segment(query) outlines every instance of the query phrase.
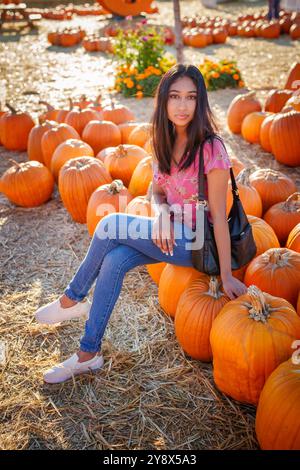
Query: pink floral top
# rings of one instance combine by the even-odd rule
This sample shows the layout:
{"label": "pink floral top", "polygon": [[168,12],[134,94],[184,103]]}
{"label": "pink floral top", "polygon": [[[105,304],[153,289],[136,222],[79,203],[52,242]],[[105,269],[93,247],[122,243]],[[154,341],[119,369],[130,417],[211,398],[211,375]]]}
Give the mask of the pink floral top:
{"label": "pink floral top", "polygon": [[[173,220],[182,221],[187,225],[191,227],[195,227],[196,213],[196,203],[198,199],[198,179],[199,157],[199,150],[196,155],[195,161],[191,164],[189,168],[179,171],[177,166],[172,162],[170,175],[160,172],[158,168],[158,163],[153,161],[153,180],[162,187],[166,195],[167,203],[175,208]],[[208,174],[213,169],[228,169],[232,166],[229,157],[223,145],[218,139],[214,139],[213,144],[213,151],[210,142],[206,142],[203,149],[204,163],[204,174]],[[208,198],[208,193],[207,180],[205,177],[205,197]],[[210,212],[209,219],[211,220]]]}

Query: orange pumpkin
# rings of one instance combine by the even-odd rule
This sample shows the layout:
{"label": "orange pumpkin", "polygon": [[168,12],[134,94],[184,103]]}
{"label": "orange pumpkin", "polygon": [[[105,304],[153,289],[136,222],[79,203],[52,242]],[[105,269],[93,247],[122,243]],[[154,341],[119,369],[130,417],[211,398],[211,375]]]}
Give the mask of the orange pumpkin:
{"label": "orange pumpkin", "polygon": [[221,283],[217,277],[210,277],[204,274],[199,278],[194,280],[188,288],[181,294],[177,307],[175,317],[175,334],[181,346],[186,353],[193,358],[203,361],[212,361],[212,353],[209,338],[212,324],[224,305],[230,300],[221,287]]}
{"label": "orange pumpkin", "polygon": [[276,114],[271,114],[266,117],[263,121],[261,125],[260,130],[259,140],[260,144],[264,150],[271,153],[272,151],[270,140],[270,129],[274,119],[276,116]]}
{"label": "orange pumpkin", "polygon": [[90,197],[87,209],[87,226],[90,236],[93,235],[98,223],[105,215],[116,212],[124,212],[127,206],[132,199],[132,197],[127,189],[121,180],[115,180],[110,183],[101,185],[97,188]]}
{"label": "orange pumpkin", "polygon": [[256,188],[261,197],[262,201],[263,208],[263,212],[266,212],[270,207],[279,202],[285,201],[287,197],[294,193],[297,189],[296,185],[292,179],[283,173],[278,171],[269,168],[265,169],[259,169],[255,171],[250,175],[249,179],[252,186]]}
{"label": "orange pumpkin", "polygon": [[41,141],[44,134],[56,124],[54,121],[46,121],[41,124],[34,126],[31,130],[28,137],[28,144],[27,149],[29,161],[30,160],[38,161],[44,164],[43,154],[42,150]]}
{"label": "orange pumpkin", "polygon": [[33,120],[29,114],[17,111],[12,107],[8,104],[6,104],[10,111],[3,114],[0,119],[0,139],[3,145],[7,150],[22,151],[27,150],[28,137],[32,128],[33,128],[35,124]]}
{"label": "orange pumpkin", "polygon": [[82,135],[82,139],[92,147],[96,156],[99,152],[103,149],[107,147],[113,147],[117,146],[121,144],[121,133],[117,125],[112,122],[106,121],[90,121],[85,127]]}
{"label": "orange pumpkin", "polygon": [[287,79],[285,84],[283,88],[293,90],[297,89],[296,81],[300,80],[300,62],[297,62],[293,63],[288,73]]}
{"label": "orange pumpkin", "polygon": [[59,180],[58,185],[60,194],[64,205],[70,214],[74,221],[85,224],[87,216],[87,208],[89,199],[94,191],[102,184],[110,182],[111,178],[104,166],[101,162],[92,157],[83,156],[72,159],[66,162],[62,167],[59,173]]}
{"label": "orange pumpkin", "polygon": [[260,130],[263,122],[269,114],[265,112],[259,111],[261,112],[253,112],[247,115],[243,120],[241,128],[241,133],[244,139],[250,143],[260,143]]}
{"label": "orange pumpkin", "polygon": [[163,270],[165,267],[167,263],[163,262],[156,262],[158,263],[148,264],[146,266],[147,270],[149,274],[153,280],[156,284],[157,285],[159,285],[160,278]]}
{"label": "orange pumpkin", "polygon": [[237,134],[241,133],[241,129],[242,123],[245,117],[249,114],[253,112],[259,112],[262,108],[260,103],[255,96],[255,92],[251,92],[237,95],[232,101],[228,109],[227,114],[227,123],[229,128],[231,132]]}
{"label": "orange pumpkin", "polygon": [[108,121],[110,121],[118,125],[130,121],[135,121],[135,117],[134,113],[126,106],[121,104],[116,105],[112,100],[112,102],[110,106],[105,106],[103,109],[103,120]]}
{"label": "orange pumpkin", "polygon": [[[236,178],[236,182],[238,187],[239,195],[243,205],[245,211],[247,215],[253,215],[257,217],[262,217],[262,203],[261,198],[258,192],[251,184],[249,179],[252,169],[253,168],[246,168],[240,172]],[[233,201],[232,190],[231,182],[228,183],[227,200],[227,215],[228,215],[232,206]]]}
{"label": "orange pumpkin", "polygon": [[170,264],[168,264],[163,271],[160,278],[158,296],[159,294],[159,302],[161,307],[166,313],[172,317],[175,317],[176,310],[179,299],[184,290],[189,287],[192,282],[193,281],[203,275],[203,274],[191,267],[178,266]]}
{"label": "orange pumpkin", "polygon": [[293,250],[299,253],[300,253],[300,223],[298,223],[291,231],[289,234],[287,241],[286,246],[288,249]]}
{"label": "orange pumpkin", "polygon": [[122,144],[128,144],[129,138],[130,133],[137,127],[138,123],[134,122],[127,122],[123,123],[118,125],[118,126],[121,132],[121,136]]}
{"label": "orange pumpkin", "polygon": [[298,360],[295,362],[291,358],[278,366],[268,378],[262,390],[259,400],[257,409],[255,427],[257,436],[261,449],[266,450],[300,450],[300,429],[299,425],[300,407],[300,366]]}
{"label": "orange pumpkin", "polygon": [[252,228],[253,235],[257,249],[256,256],[258,256],[266,251],[271,248],[279,248],[280,246],[278,239],[275,232],[269,224],[262,219],[254,216],[249,215],[247,216]]}
{"label": "orange pumpkin", "polygon": [[262,290],[272,295],[275,295],[284,298],[296,307],[298,293],[300,282],[300,254],[286,248],[271,248],[251,261],[247,268],[244,279],[244,283],[248,286],[252,284],[256,285]]}
{"label": "orange pumpkin", "polygon": [[69,139],[80,139],[79,135],[75,129],[68,125],[63,123],[61,124],[57,123],[51,126],[49,130],[43,134],[41,141],[41,146],[43,155],[43,159],[46,166],[50,169],[51,167],[51,160],[54,152],[58,145],[63,142]]}
{"label": "orange pumpkin", "polygon": [[134,145],[126,144],[120,144],[119,146],[114,148],[109,152],[108,150],[104,160],[104,164],[106,168],[111,175],[113,179],[121,179],[126,187],[128,187],[130,181],[133,173],[136,167],[147,155],[144,149]]}
{"label": "orange pumpkin", "polygon": [[289,34],[293,41],[294,40],[300,39],[300,24],[292,24],[291,28],[290,26]]}
{"label": "orange pumpkin", "polygon": [[47,111],[40,115],[39,116],[39,123],[41,124],[47,120],[50,121],[57,121],[57,117],[60,110],[53,107],[52,105],[45,101],[42,100],[38,103],[44,105],[47,107]]}
{"label": "orange pumpkin", "polygon": [[141,195],[141,196],[146,194],[150,183],[152,182],[153,175],[152,164],[152,156],[147,156],[140,161],[137,165],[133,172],[128,189],[129,189],[130,193],[135,197]]}
{"label": "orange pumpkin", "polygon": [[284,108],[283,109],[284,112],[286,108],[287,112],[288,111],[293,109],[298,112],[300,112],[300,95],[298,95],[294,94],[294,95],[290,97],[286,103]]}
{"label": "orange pumpkin", "polygon": [[154,208],[151,203],[152,193],[152,183],[150,183],[148,189],[147,194],[145,195],[137,196],[132,199],[127,206],[125,211],[126,213],[148,217],[153,217],[155,216],[155,212]]}
{"label": "orange pumpkin", "polygon": [[64,164],[69,160],[77,157],[88,156],[93,157],[94,155],[93,149],[86,143],[80,140],[76,139],[69,139],[59,144],[56,148],[53,154],[51,161],[51,171],[56,181],[58,180],[59,171]]}
{"label": "orange pumpkin", "polygon": [[245,168],[245,165],[235,156],[231,155],[230,158],[231,163],[233,171],[235,177],[237,177],[240,172]]}
{"label": "orange pumpkin", "polygon": [[288,100],[292,95],[293,92],[290,90],[286,90],[274,89],[276,90],[271,90],[268,95],[266,100],[264,110],[269,112],[276,113],[280,112]]}
{"label": "orange pumpkin", "polygon": [[272,152],[278,162],[294,167],[300,165],[300,147],[299,143],[300,127],[300,112],[292,111],[285,113],[279,113],[274,119],[270,129],[270,133],[269,133]]}
{"label": "orange pumpkin", "polygon": [[129,144],[139,146],[143,148],[146,142],[149,140],[150,136],[151,125],[148,123],[142,123],[137,125],[135,129],[130,133],[128,141]]}
{"label": "orange pumpkin", "polygon": [[74,128],[78,133],[81,136],[85,127],[90,121],[95,120],[102,120],[102,113],[88,108],[83,109],[79,108],[78,109],[74,108],[65,116],[64,122]]}
{"label": "orange pumpkin", "polygon": [[286,201],[277,203],[270,207],[264,215],[264,219],[274,230],[282,246],[285,244],[287,239],[290,232],[300,221],[300,193],[295,192],[286,199]]}
{"label": "orange pumpkin", "polygon": [[262,292],[255,286],[250,286],[246,294],[227,303],[220,312],[213,323],[210,336],[210,341],[213,357],[213,370],[214,380],[217,386],[222,392],[239,401],[256,405],[266,380],[279,364],[288,359],[291,354],[291,343],[300,336],[300,319],[291,304],[283,299]]}
{"label": "orange pumpkin", "polygon": [[33,161],[18,163],[13,160],[13,166],[8,169],[2,176],[0,180],[0,192],[4,193],[9,200],[18,206],[27,207],[35,207],[44,203],[50,199],[54,186],[54,180],[49,170],[41,163],[37,161]]}

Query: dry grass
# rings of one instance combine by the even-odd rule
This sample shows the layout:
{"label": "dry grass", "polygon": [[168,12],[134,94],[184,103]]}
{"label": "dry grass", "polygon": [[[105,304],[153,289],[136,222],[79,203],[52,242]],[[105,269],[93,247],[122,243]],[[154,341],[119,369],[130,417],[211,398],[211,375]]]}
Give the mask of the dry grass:
{"label": "dry grass", "polygon": [[[42,383],[42,371],[76,351],[83,328],[83,321],[74,321],[54,327],[43,327],[34,322],[34,312],[38,306],[55,299],[63,290],[75,272],[90,243],[86,227],[73,222],[63,207],[57,189],[48,203],[35,209],[16,208],[0,195],[0,284],[1,288],[0,311],[0,336],[7,344],[7,362],[0,370],[0,449],[254,449],[258,448],[254,431],[255,408],[237,403],[221,394],[214,386],[211,365],[189,360],[179,347],[174,334],[173,322],[160,310],[155,287],[143,266],[128,273],[105,335],[104,345],[105,367],[101,372],[80,377],[63,385],[47,386]],[[66,52],[48,48],[45,35],[54,23],[44,21],[41,26],[39,36],[27,35],[0,41],[0,57],[3,73],[7,81],[8,101],[30,110],[35,117],[41,110],[37,100],[42,97],[57,105],[62,105],[69,95],[77,96],[84,92],[96,97],[100,86],[110,80],[111,66],[104,55],[86,54],[79,48]],[[201,51],[186,49],[186,57],[196,63],[204,56],[237,58],[248,87],[257,89],[262,99],[271,85],[280,86],[289,67],[299,53],[299,46],[285,38],[279,41],[245,40],[235,38],[225,45]],[[225,123],[225,111],[237,91],[227,90],[210,93],[210,102],[220,121],[222,133],[231,150],[243,161],[280,169],[290,175],[300,185],[300,171],[277,164],[269,154],[263,153],[259,147],[246,144],[240,137],[229,135]],[[152,99],[140,101],[120,99],[132,107],[140,121],[149,119],[152,109]],[[7,152],[0,148],[0,175],[9,166],[8,157],[20,161],[26,160],[26,153]],[[228,15],[249,9],[247,5],[226,4],[219,7],[219,11],[206,11],[212,15],[224,9]],[[171,2],[161,2],[161,14],[155,21],[171,23]],[[196,8],[204,11],[197,1],[183,2],[183,14]],[[88,29],[100,27],[97,19],[81,19]]]}

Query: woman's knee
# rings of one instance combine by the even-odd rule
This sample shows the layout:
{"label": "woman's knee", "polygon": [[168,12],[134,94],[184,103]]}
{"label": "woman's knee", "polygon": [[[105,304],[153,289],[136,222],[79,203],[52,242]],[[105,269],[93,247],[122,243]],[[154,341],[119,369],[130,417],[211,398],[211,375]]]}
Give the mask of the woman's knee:
{"label": "woman's knee", "polygon": [[119,216],[119,213],[115,212],[106,215],[103,217],[101,219],[98,223],[95,230],[95,233],[98,238],[115,238],[116,235]]}

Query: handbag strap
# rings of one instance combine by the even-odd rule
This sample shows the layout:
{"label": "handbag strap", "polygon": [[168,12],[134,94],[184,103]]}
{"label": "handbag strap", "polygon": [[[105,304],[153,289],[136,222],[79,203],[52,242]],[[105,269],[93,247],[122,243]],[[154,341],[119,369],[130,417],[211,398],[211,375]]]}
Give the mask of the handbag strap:
{"label": "handbag strap", "polygon": [[[199,163],[198,184],[198,200],[202,202],[206,202],[207,203],[204,192],[204,180],[205,182],[204,173],[204,164],[203,149],[204,145],[207,140],[206,138],[200,145],[199,158]],[[232,190],[233,198],[237,200],[239,199],[239,193],[232,168],[231,166],[230,168],[230,174],[232,186]],[[224,147],[225,148],[223,142],[219,139]]]}

